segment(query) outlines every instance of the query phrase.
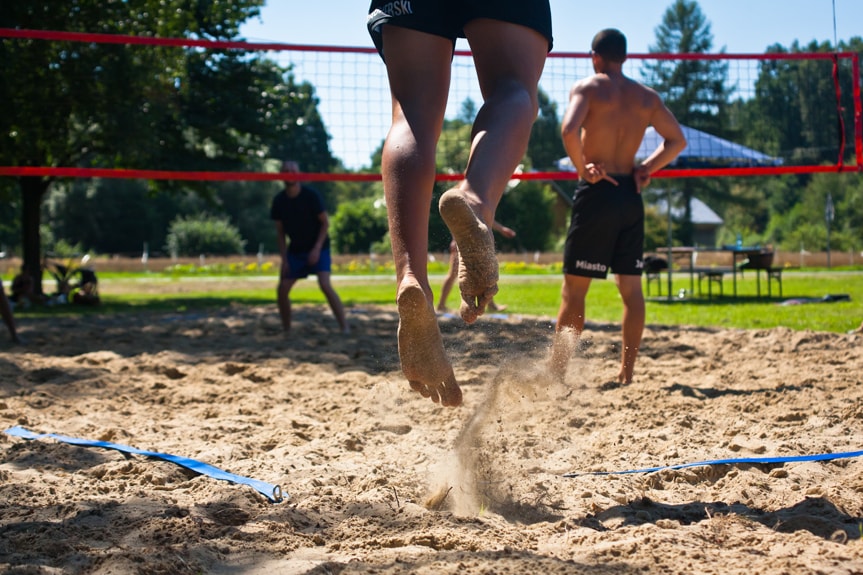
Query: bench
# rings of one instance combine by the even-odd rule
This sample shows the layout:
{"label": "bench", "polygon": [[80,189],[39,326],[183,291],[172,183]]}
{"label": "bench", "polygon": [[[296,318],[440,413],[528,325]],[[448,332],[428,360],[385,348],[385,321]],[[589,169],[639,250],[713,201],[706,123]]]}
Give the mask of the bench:
{"label": "bench", "polygon": [[760,299],[760,271],[764,271],[767,277],[768,291],[768,297],[772,297],[772,281],[777,280],[779,288],[779,297],[782,298],[782,274],[783,268],[773,266],[774,252],[767,249],[748,254],[747,259],[740,265],[739,269],[742,277],[744,270],[753,270],[756,274],[757,295]]}
{"label": "bench", "polygon": [[644,258],[644,267],[646,280],[647,296],[650,297],[650,287],[652,282],[655,282],[657,286],[659,295],[662,296],[662,282],[661,273],[668,268],[667,260],[657,256],[649,255]]}
{"label": "bench", "polygon": [[761,298],[760,291],[760,272],[764,271],[767,278],[768,298],[772,298],[772,282],[775,280],[778,284],[780,299],[782,296],[782,273],[784,268],[780,267],[762,267],[740,266],[741,278],[745,269],[754,271],[756,275],[757,297]]}
{"label": "bench", "polygon": [[719,292],[720,298],[723,294],[723,281],[724,275],[732,272],[732,268],[714,267],[707,268],[695,268],[691,271],[697,275],[698,281],[698,290],[699,294],[703,294],[702,285],[702,280],[706,278],[708,287],[708,299],[712,299],[712,288],[713,284],[717,284],[719,288]]}

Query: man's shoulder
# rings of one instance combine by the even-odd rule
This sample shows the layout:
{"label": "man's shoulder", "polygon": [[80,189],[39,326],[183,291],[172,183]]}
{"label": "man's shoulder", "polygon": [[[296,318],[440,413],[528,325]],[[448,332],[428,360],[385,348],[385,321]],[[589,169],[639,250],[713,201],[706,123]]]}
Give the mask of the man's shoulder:
{"label": "man's shoulder", "polygon": [[583,91],[592,87],[600,85],[601,79],[599,74],[593,74],[593,75],[583,78],[574,82],[571,87],[571,92],[575,93],[576,92]]}
{"label": "man's shoulder", "polygon": [[580,95],[584,97],[599,96],[606,94],[611,91],[618,91],[622,85],[626,85],[631,81],[624,76],[617,78],[611,78],[605,74],[597,73],[582,79],[574,83],[571,89],[571,95]]}
{"label": "man's shoulder", "polygon": [[614,77],[601,73],[597,73],[577,81],[572,86],[572,90],[602,89],[614,86],[625,87],[629,89],[639,90],[652,93],[657,93],[653,89],[642,83],[626,75],[619,75]]}

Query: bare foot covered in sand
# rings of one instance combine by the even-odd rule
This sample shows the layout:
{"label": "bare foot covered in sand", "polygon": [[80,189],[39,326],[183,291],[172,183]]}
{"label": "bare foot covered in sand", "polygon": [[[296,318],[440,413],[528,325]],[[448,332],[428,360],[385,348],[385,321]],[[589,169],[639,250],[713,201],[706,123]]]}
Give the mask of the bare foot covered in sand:
{"label": "bare foot covered in sand", "polygon": [[462,301],[460,312],[462,319],[468,323],[473,323],[482,314],[498,290],[498,263],[496,258],[492,230],[479,219],[460,191],[453,188],[442,195],[439,204],[441,216],[455,239],[459,252],[459,261],[458,278]]}
{"label": "bare foot covered in sand", "polygon": [[400,318],[398,332],[398,348],[403,372],[409,382],[412,389],[442,405],[454,407],[462,403],[462,393],[457,383],[451,366],[445,354],[435,312],[419,285],[413,284],[401,288],[397,298],[398,309]]}

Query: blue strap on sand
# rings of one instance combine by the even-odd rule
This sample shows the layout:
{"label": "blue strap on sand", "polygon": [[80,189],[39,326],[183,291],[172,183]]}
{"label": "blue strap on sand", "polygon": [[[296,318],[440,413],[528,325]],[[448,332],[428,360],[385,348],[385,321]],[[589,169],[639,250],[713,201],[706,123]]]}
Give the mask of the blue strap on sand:
{"label": "blue strap on sand", "polygon": [[863,451],[832,453],[799,456],[722,459],[688,463],[666,466],[616,471],[573,472],[564,474],[563,477],[570,478],[591,475],[615,475],[645,473],[667,470],[681,469],[685,468],[703,466],[745,464],[767,464],[833,460],[837,459],[857,457],[863,456]]}
{"label": "blue strap on sand", "polygon": [[50,438],[73,445],[89,447],[97,447],[111,449],[126,453],[162,459],[176,464],[201,474],[217,479],[250,486],[274,503],[282,502],[289,495],[282,492],[280,486],[230,473],[205,463],[189,458],[168,454],[141,450],[136,448],[108,442],[75,438],[51,433],[43,434],[37,434],[19,426],[15,426],[4,431],[6,434],[30,440]]}

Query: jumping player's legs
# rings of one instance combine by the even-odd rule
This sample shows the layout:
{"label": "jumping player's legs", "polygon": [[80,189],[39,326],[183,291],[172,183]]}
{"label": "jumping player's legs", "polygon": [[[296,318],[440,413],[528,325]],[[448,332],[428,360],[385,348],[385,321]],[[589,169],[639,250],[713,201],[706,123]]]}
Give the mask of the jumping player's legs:
{"label": "jumping player's legs", "polygon": [[393,102],[392,125],[384,145],[382,159],[382,175],[388,211],[388,219],[397,278],[397,301],[400,318],[398,338],[402,369],[414,390],[445,405],[456,406],[462,402],[462,395],[445,352],[436,317],[427,271],[429,207],[435,176],[435,150],[442,126],[448,94],[452,53],[452,40],[442,37],[386,24],[383,28],[383,50]]}
{"label": "jumping player's legs", "polygon": [[615,279],[623,302],[622,335],[623,344],[621,354],[621,368],[618,378],[619,383],[630,384],[633,380],[634,368],[642,337],[645,323],[645,304],[642,289],[641,275],[623,275],[617,274]]}
{"label": "jumping player's legs", "polygon": [[478,18],[467,23],[464,30],[472,51],[484,102],[473,124],[471,150],[464,181],[441,197],[440,206],[441,215],[455,238],[460,252],[459,284],[462,297],[461,317],[469,323],[475,321],[483,312],[497,291],[498,269],[492,232],[494,214],[507,183],[525,153],[532,125],[538,111],[537,88],[548,50],[548,39],[532,28],[488,18]]}

